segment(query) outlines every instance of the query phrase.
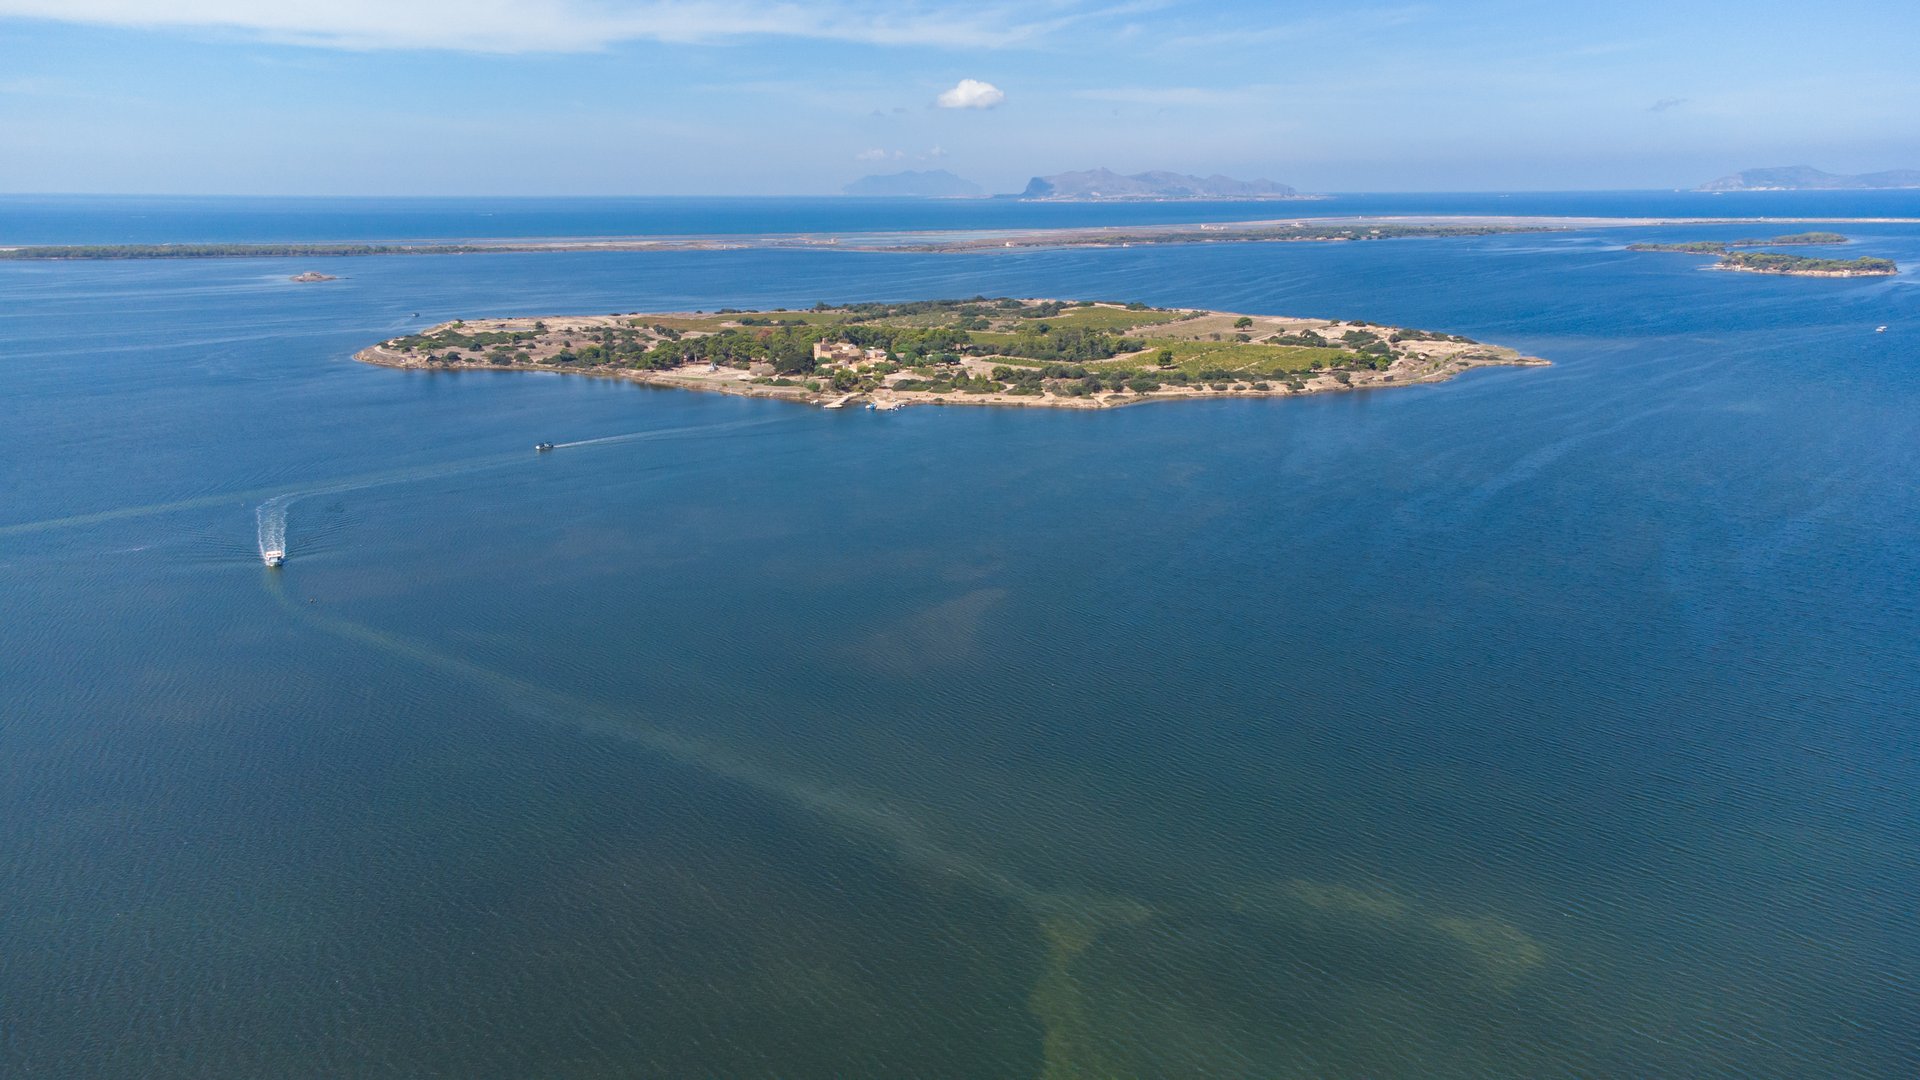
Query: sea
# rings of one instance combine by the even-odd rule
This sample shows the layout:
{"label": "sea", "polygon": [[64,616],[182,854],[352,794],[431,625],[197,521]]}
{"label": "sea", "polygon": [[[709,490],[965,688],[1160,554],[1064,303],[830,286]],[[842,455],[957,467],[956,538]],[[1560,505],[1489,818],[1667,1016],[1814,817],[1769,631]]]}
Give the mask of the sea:
{"label": "sea", "polygon": [[[1086,205],[833,199],[307,199],[0,196],[0,244],[316,241],[993,229],[1369,214],[1860,218],[1845,253],[1897,259],[1898,276],[1838,281],[1710,272],[1703,257],[1627,252],[1632,240],[1728,239],[1818,226],[1730,223],[1353,243],[1236,244],[940,254],[776,249],[0,264],[0,1076],[25,1078],[1036,1077],[1913,1077],[1920,1072],[1920,228],[1919,193],[1346,195],[1303,203]],[[982,295],[1081,298],[1371,321],[1464,334],[1552,360],[1551,368],[1481,368],[1449,383],[1305,398],[1163,403],[1101,412],[978,408],[837,411],[535,372],[403,372],[353,362],[358,347],[451,318],[787,306]]]}

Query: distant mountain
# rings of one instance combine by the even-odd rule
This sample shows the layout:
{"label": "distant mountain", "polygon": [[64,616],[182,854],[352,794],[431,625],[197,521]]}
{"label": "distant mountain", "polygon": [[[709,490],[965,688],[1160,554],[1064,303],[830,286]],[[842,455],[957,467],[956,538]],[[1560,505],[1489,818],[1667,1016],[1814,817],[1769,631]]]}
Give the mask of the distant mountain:
{"label": "distant mountain", "polygon": [[907,171],[886,175],[869,175],[844,186],[842,190],[846,195],[877,197],[982,197],[986,192],[978,185],[943,169],[926,171]]}
{"label": "distant mountain", "polygon": [[1219,175],[1204,178],[1161,171],[1123,175],[1102,168],[1033,178],[1017,198],[1035,200],[1174,199],[1254,199],[1295,197],[1298,193],[1291,187],[1266,180],[1243,181]]}
{"label": "distant mountain", "polygon": [[1848,190],[1920,188],[1920,170],[1895,170],[1857,175],[1842,175],[1832,174],[1807,166],[1791,166],[1748,170],[1712,181],[1696,189],[1702,191],[1817,190]]}

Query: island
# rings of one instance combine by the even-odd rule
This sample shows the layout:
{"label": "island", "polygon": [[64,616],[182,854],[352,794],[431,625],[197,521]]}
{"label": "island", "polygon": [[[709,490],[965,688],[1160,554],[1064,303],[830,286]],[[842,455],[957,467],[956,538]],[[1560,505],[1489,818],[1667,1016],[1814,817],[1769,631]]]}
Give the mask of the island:
{"label": "island", "polygon": [[1792,276],[1840,278],[1895,275],[1899,268],[1892,260],[1870,257],[1842,260],[1763,251],[1739,250],[1758,247],[1831,245],[1851,242],[1844,235],[1827,232],[1808,232],[1765,239],[1744,239],[1729,241],[1696,241],[1673,243],[1636,243],[1627,246],[1630,251],[1663,252],[1720,256],[1711,269]]}
{"label": "island", "polygon": [[1920,170],[1904,169],[1853,175],[1834,174],[1804,165],[1747,170],[1711,181],[1695,190],[1712,193],[1747,191],[1867,190],[1895,190],[1920,188]]}
{"label": "island", "polygon": [[337,276],[322,273],[315,271],[307,271],[290,277],[289,280],[296,283],[312,283],[337,280]]}
{"label": "island", "polygon": [[882,411],[922,404],[1108,408],[1152,401],[1288,396],[1438,382],[1480,366],[1545,366],[1548,361],[1453,334],[1386,326],[1355,319],[1304,318],[1153,307],[1138,303],[976,297],[963,300],[817,305],[811,309],[527,317],[453,321],[364,348],[354,358],[374,365],[423,370],[479,369],[566,372],[624,378],[659,386],[785,399],[832,408],[862,405]]}

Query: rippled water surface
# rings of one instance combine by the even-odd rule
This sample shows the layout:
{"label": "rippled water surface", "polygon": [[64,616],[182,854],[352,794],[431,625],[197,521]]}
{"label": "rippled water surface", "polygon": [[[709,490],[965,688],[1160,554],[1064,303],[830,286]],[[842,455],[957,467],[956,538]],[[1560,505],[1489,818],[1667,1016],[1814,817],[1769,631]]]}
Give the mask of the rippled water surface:
{"label": "rippled water surface", "polygon": [[[1910,1076],[1920,1073],[1920,738],[1920,292],[1913,278],[1824,282],[1701,272],[1699,259],[1619,251],[1646,232],[926,257],[801,251],[340,259],[335,283],[293,286],[281,261],[0,265],[0,1075],[92,1077],[1081,1076]],[[366,342],[453,316],[695,308],[979,294],[1105,297],[1246,311],[1355,317],[1464,333],[1552,358],[1552,369],[1482,371],[1446,385],[1300,400],[1170,404],[1100,413],[971,409],[840,412],[538,374],[375,370],[347,358]],[[1920,265],[1920,226],[1850,226],[1858,252]],[[285,511],[286,567],[260,566],[261,504]]]}

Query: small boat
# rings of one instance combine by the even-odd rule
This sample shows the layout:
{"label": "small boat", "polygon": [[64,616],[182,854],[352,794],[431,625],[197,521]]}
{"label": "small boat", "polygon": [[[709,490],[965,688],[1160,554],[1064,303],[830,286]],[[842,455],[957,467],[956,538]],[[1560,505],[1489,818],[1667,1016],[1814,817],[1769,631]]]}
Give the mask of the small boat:
{"label": "small boat", "polygon": [[540,442],[535,445],[536,451],[542,453],[551,451],[556,447],[550,442]]}
{"label": "small boat", "polygon": [[1876,327],[1875,333],[1885,333],[1888,329],[1888,325],[1881,325]]}
{"label": "small boat", "polygon": [[279,568],[285,560],[285,552],[281,549],[272,549],[262,553],[262,557],[266,566],[270,568]]}

